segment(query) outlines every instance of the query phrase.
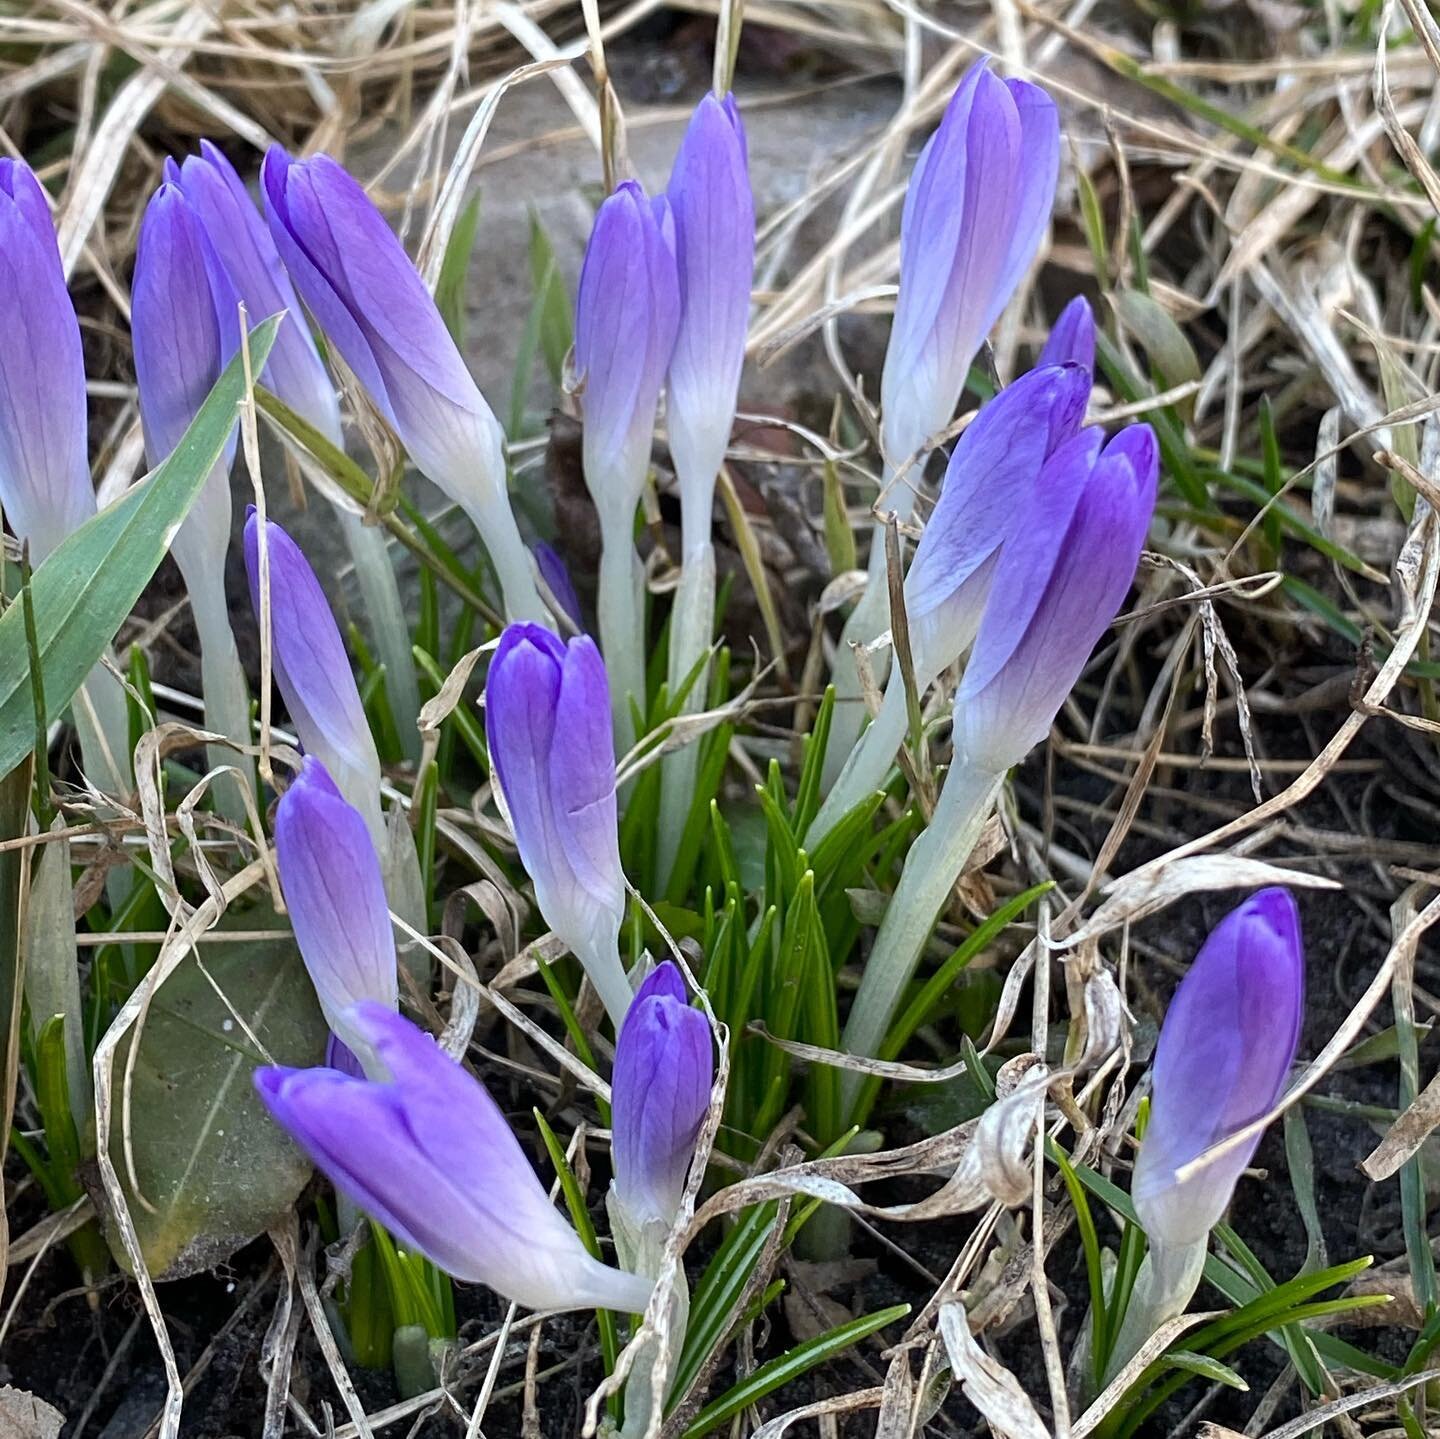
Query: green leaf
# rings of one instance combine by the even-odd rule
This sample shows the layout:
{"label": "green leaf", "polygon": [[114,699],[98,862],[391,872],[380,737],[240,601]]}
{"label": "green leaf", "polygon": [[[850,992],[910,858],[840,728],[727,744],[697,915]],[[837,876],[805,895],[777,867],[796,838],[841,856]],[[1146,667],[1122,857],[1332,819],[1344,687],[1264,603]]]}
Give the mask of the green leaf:
{"label": "green leaf", "polygon": [[[117,632],[168,549],[169,542],[223,452],[245,392],[243,356],[237,355],[222,374],[170,458],[145,482],[133,488],[65,539],[34,573],[32,587],[43,687],[50,713],[58,714],[68,703]],[[29,656],[21,604],[12,604],[0,618],[0,773],[10,773],[34,745],[34,715]],[[249,341],[252,370],[258,374],[268,356],[279,320],[277,315],[252,330]]]}
{"label": "green leaf", "polygon": [[761,1365],[745,1379],[700,1411],[684,1433],[684,1439],[699,1439],[772,1392],[885,1326],[910,1314],[909,1304],[899,1304],[841,1325]]}
{"label": "green leaf", "polygon": [[553,248],[537,216],[531,213],[530,260],[532,284],[540,316],[539,331],[540,348],[552,381],[557,387],[561,384],[566,357],[573,341],[573,316],[567,290],[556,263]]}
{"label": "green leaf", "polygon": [[1182,1350],[1169,1350],[1163,1358],[1168,1366],[1180,1369],[1240,1391],[1248,1391],[1249,1385],[1235,1370],[1208,1355]]}
{"label": "green leaf", "polygon": [[[1111,298],[1120,322],[1144,349],[1167,389],[1201,378],[1202,371],[1194,351],[1185,335],[1168,311],[1150,296],[1135,290],[1119,290]],[[1187,416],[1193,411],[1193,397],[1176,404],[1176,409]]]}
{"label": "green leaf", "polygon": [[[117,1049],[111,1150],[148,1267],[156,1279],[180,1277],[213,1267],[283,1217],[309,1178],[310,1165],[261,1104],[251,1082],[255,1068],[266,1062],[302,1066],[318,1064],[325,1050],[327,1030],[292,936],[202,946],[204,972],[192,953],[157,992],[140,1029],[127,1112],[120,1089],[137,1035],[133,1029]],[[222,921],[221,928],[271,928],[280,923],[272,913],[253,909]],[[125,1144],[127,1120],[138,1194],[131,1190]],[[246,1030],[264,1047],[257,1053]],[[124,1251],[111,1240],[122,1264]]]}
{"label": "green leaf", "polygon": [[480,217],[481,198],[478,191],[463,208],[449,237],[436,285],[434,298],[446,327],[457,346],[463,345],[465,324],[464,293]]}
{"label": "green leaf", "polygon": [[[20,960],[20,892],[26,851],[12,848],[0,850],[0,1162],[4,1159],[8,1143],[19,1066],[22,995]],[[28,759],[0,777],[0,840],[13,840],[25,834],[28,823],[32,767]],[[4,1219],[0,1218],[0,1241],[9,1234]]]}

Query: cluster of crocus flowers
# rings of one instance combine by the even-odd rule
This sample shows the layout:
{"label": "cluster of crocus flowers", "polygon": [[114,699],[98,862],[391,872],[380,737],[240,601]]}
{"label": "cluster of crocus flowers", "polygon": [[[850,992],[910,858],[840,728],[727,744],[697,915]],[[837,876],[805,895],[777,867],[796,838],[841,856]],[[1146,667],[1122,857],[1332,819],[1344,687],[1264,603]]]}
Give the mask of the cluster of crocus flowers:
{"label": "cluster of crocus flowers", "polygon": [[[574,361],[584,425],[582,465],[600,520],[599,631],[610,676],[616,733],[625,748],[634,737],[630,705],[645,706],[644,586],[633,537],[662,388],[667,391],[670,450],[680,488],[682,513],[682,575],[671,626],[670,681],[676,686],[703,657],[709,645],[714,589],[711,519],[714,487],[733,425],[744,352],[754,260],[754,219],[743,128],[733,97],[708,94],[697,107],[679,151],[666,195],[649,197],[637,181],[626,180],[599,206],[586,252],[577,295]],[[670,822],[671,848],[679,830]]]}
{"label": "cluster of crocus flowers", "polygon": [[[912,172],[902,213],[899,291],[881,383],[881,433],[885,475],[882,504],[903,522],[913,514],[919,461],[925,449],[950,422],[974,359],[1035,256],[1049,220],[1058,173],[1059,135],[1057,108],[1041,88],[1024,81],[1000,79],[982,59],[966,73]],[[885,630],[888,593],[883,529],[878,522],[872,538],[867,584],[846,624],[833,671],[838,703],[827,758],[827,781],[837,776],[864,719],[859,676],[850,646],[871,643]]]}
{"label": "cluster of crocus flowers", "polygon": [[1305,961],[1298,913],[1290,892],[1277,886],[1254,894],[1226,916],[1211,933],[1171,999],[1158,1039],[1153,1068],[1151,1108],[1130,1190],[1149,1245],[1111,1361],[1114,1373],[1158,1326],[1183,1311],[1199,1283],[1210,1231],[1227,1210],[1236,1184],[1259,1144],[1259,1132],[1226,1144],[1272,1111],[1280,1098],[1297,1051],[1303,1018]]}
{"label": "cluster of crocus flowers", "polygon": [[[984,407],[955,444],[939,498],[920,540],[903,586],[915,687],[920,697],[944,670],[967,653],[980,625],[1000,554],[1018,518],[1023,516],[1040,475],[1052,455],[1080,429],[1090,390],[1090,372],[1077,363],[1043,364],[1009,386]],[[898,665],[891,670],[881,709],[851,752],[805,837],[811,849],[851,808],[881,784],[904,737],[908,714],[904,678]]]}
{"label": "cluster of crocus flowers", "polygon": [[[252,324],[278,312],[286,315],[259,381],[338,449],[344,442],[337,390],[322,360],[270,231],[229,160],[211,142],[202,140],[199,154],[187,157],[179,167],[167,166],[167,182],[177,186],[200,222]],[[334,509],[351,558],[386,680],[400,735],[413,755],[418,755],[418,735],[411,723],[419,705],[413,658],[397,581],[380,529],[365,524],[358,514],[337,504]]]}
{"label": "cluster of crocus flowers", "polygon": [[[1133,578],[1155,503],[1159,456],[1154,435],[1147,425],[1132,425],[1107,441],[1098,427],[1082,429],[1055,448],[1043,465],[999,553],[972,651],[954,701],[953,756],[928,827],[911,848],[867,963],[842,1037],[849,1053],[875,1055],[914,972],[933,924],[960,874],[1009,769],[1044,738],[1102,634],[1116,616]],[[858,1077],[847,1075],[843,1083],[852,1103],[860,1090]]]}
{"label": "cluster of crocus flowers", "polygon": [[[80,328],[66,285],[48,202],[35,174],[22,162],[0,157],[0,306],[6,318],[0,329],[0,505],[15,535],[28,546],[31,563],[38,566],[97,510],[88,467],[86,391]],[[131,765],[123,689],[98,667],[76,696],[73,708],[86,773],[98,788],[122,794],[130,789]]]}
{"label": "cluster of crocus flowers", "polygon": [[522,624],[506,627],[490,665],[485,690],[486,735],[494,779],[541,912],[554,933],[576,954],[619,1031],[633,996],[619,954],[619,935],[627,900],[618,842],[615,755],[605,663],[588,635],[563,642],[543,626]]}
{"label": "cluster of crocus flowers", "polygon": [[265,1067],[256,1071],[255,1084],[267,1107],[343,1195],[402,1241],[459,1280],[485,1284],[511,1301],[541,1310],[592,1307],[625,1312],[642,1312],[653,1286],[650,1280],[606,1265],[592,1256],[552,1203],[508,1123],[485,1087],[416,1026],[380,1003],[367,1002],[355,1007],[347,1023],[374,1060],[379,1078],[360,1078],[337,1069]]}
{"label": "cluster of crocus flowers", "polygon": [[549,617],[536,585],[533,564],[519,532],[509,498],[504,440],[500,425],[474,381],[431,296],[398,239],[357,181],[325,154],[298,162],[276,146],[267,153],[262,170],[263,199],[270,229],[293,284],[330,343],[402,443],[415,465],[467,514],[478,530],[498,578],[509,617],[548,623]]}

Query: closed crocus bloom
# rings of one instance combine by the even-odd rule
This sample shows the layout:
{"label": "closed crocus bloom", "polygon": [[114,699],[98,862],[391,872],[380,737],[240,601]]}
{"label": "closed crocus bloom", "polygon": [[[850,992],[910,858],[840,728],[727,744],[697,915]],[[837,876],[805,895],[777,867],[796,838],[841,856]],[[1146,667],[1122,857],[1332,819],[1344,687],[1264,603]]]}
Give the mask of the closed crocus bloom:
{"label": "closed crocus bloom", "polygon": [[729,440],[744,357],[754,262],[755,224],[744,131],[734,97],[708,93],[696,108],[672,169],[667,195],[673,217],[680,308],[678,330],[669,364],[667,424],[670,451],[681,487],[682,507],[697,511],[683,519],[687,539],[710,536],[712,488]]}
{"label": "closed crocus bloom", "polygon": [[[1029,510],[1037,481],[1049,457],[1075,435],[1084,418],[1090,387],[1090,373],[1074,363],[1033,369],[987,403],[958,440],[948,466],[939,499],[925,527],[903,586],[916,688],[921,696],[937,676],[969,649],[984,612],[1000,553],[1014,522]],[[852,751],[804,839],[811,848],[856,804],[881,786],[906,733],[908,713],[904,679],[898,668],[893,668],[879,713]]]}
{"label": "closed crocus bloom", "polygon": [[[132,333],[140,412],[148,462],[157,467],[173,452],[240,343],[238,297],[196,211],[182,191],[178,167],[167,160],[164,181],[149,202],[141,224],[132,289]],[[171,552],[181,570],[199,637],[206,726],[237,743],[250,742],[249,697],[230,622],[224,576],[232,509],[229,472],[237,438],[233,427],[227,445],[171,542]],[[236,776],[224,776],[217,788],[217,803],[233,824],[244,825],[247,813]],[[236,754],[216,744],[209,755],[212,766],[236,764]]]}
{"label": "closed crocus bloom", "polygon": [[634,738],[629,706],[632,696],[644,710],[645,644],[643,578],[633,540],[634,518],[646,475],[659,396],[674,345],[680,308],[673,244],[673,224],[665,200],[651,201],[637,182],[625,182],[602,203],[595,220],[582,267],[576,307],[574,353],[583,410],[583,464],[585,480],[597,510],[602,536],[598,605],[599,630],[609,678],[615,731],[626,749]]}
{"label": "closed crocus bloom", "polygon": [[972,654],[956,697],[956,748],[970,767],[992,774],[1004,773],[1047,735],[1056,713],[1081,673],[1097,640],[1115,617],[1132,581],[1154,507],[1158,458],[1155,437],[1147,424],[1126,428],[1104,445],[1099,429],[1085,429],[1052,454],[1001,556]]}
{"label": "closed crocus bloom", "polygon": [[509,502],[503,439],[499,424],[471,376],[433,300],[397,238],[357,181],[328,155],[297,162],[277,146],[266,154],[262,172],[263,196],[271,233],[297,290],[333,346],[401,440],[417,467],[467,513],[478,529],[499,575],[508,612],[520,618],[543,619],[545,615]]}
{"label": "closed crocus bloom", "polygon": [[654,1223],[670,1228],[678,1213],[699,1130],[708,1107],[713,1073],[712,1039],[704,1015],[689,1005],[680,971],[668,961],[658,966],[638,989],[617,1039],[612,1082],[612,1153],[614,1172],[613,1196],[633,1229]]}
{"label": "closed crocus bloom", "polygon": [[486,1284],[506,1299],[538,1310],[593,1307],[633,1313],[643,1311],[652,1286],[645,1279],[613,1269],[593,1258],[553,1205],[504,1117],[484,1087],[413,1024],[382,1005],[359,1005],[352,1022],[389,1078],[382,1082],[360,1079],[335,1069],[260,1068],[255,1075],[256,1088],[274,1116],[342,1193],[402,1241],[459,1280]]}
{"label": "closed crocus bloom", "polygon": [[48,203],[35,176],[25,163],[0,158],[0,306],[6,318],[0,333],[0,504],[15,535],[29,542],[32,561],[38,565],[66,536],[96,512],[88,465],[86,395],[80,330],[66,286]]}
{"label": "closed crocus bloom", "polygon": [[493,771],[513,829],[520,858],[533,883],[538,906],[547,923],[580,960],[619,1031],[633,996],[618,955],[618,937],[626,906],[625,882],[618,851],[616,776],[605,667],[592,640],[585,635],[565,643],[539,625],[511,625],[504,631],[490,666],[485,689],[486,734]]}
{"label": "closed crocus bloom", "polygon": [[[279,524],[265,521],[269,571],[270,635],[273,671],[294,727],[306,752],[321,760],[336,789],[362,815],[376,852],[385,853],[386,841],[380,803],[380,765],[376,748],[342,638],[318,580],[304,554]],[[261,608],[260,521],[252,506],[244,531],[244,552],[252,602],[258,622]]]}
{"label": "closed crocus bloom", "polygon": [[1288,890],[1276,887],[1260,891],[1229,913],[1211,933],[1171,1000],[1160,1033],[1154,1062],[1151,1112],[1134,1173],[1131,1197],[1152,1245],[1201,1245],[1227,1208],[1235,1185],[1259,1143],[1258,1134],[1182,1179],[1176,1172],[1271,1110],[1283,1089],[1298,1046],[1303,1012],[1304,958],[1297,908]]}
{"label": "closed crocus bloom", "polygon": [[532,547],[538,570],[555,601],[579,630],[584,628],[582,608],[568,568],[563,558],[553,546],[543,542],[538,542]]}
{"label": "closed crocus bloom", "polygon": [[[199,155],[186,157],[178,172],[178,182],[210,239],[253,322],[283,311],[285,315],[261,379],[280,399],[340,449],[344,443],[338,397],[267,226],[231,164],[217,147],[202,139]],[[380,656],[383,661],[398,728],[412,758],[418,758],[418,734],[410,723],[419,706],[410,641],[398,588],[382,534],[348,509],[336,508]]]}
{"label": "closed crocus bloom", "polygon": [[902,219],[899,293],[882,379],[882,412],[888,458],[898,464],[950,421],[975,356],[1034,257],[1049,220],[1058,172],[1059,138],[1057,109],[1043,90],[1025,81],[1000,79],[983,59],[967,72],[915,166],[907,192]]}
{"label": "closed crocus bloom", "polygon": [[311,755],[278,803],[275,820],[275,841],[281,885],[296,940],[328,1024],[345,1046],[364,1061],[366,1056],[362,1037],[351,1027],[348,1016],[354,1005],[369,999],[393,1009],[398,1005],[397,957],[380,862],[363,816],[343,798],[323,764]]}
{"label": "closed crocus bloom", "polygon": [[1093,375],[1095,364],[1096,338],[1093,314],[1088,301],[1082,296],[1076,296],[1066,306],[1057,320],[1036,362],[1037,369],[1047,365],[1070,363],[1082,366]]}

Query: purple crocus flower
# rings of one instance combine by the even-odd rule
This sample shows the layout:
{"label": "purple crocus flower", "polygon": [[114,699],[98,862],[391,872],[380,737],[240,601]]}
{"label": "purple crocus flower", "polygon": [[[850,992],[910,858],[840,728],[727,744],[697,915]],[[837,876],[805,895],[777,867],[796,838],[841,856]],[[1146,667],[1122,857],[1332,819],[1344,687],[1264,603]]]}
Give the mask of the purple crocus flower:
{"label": "purple crocus flower", "polygon": [[508,613],[523,618],[546,618],[508,497],[503,436],[498,422],[470,374],[432,298],[392,230],[354,177],[326,154],[297,162],[278,146],[267,152],[262,169],[262,190],[270,230],[294,285],[331,343],[399,437],[417,467],[468,514],[477,527],[499,575]]}
{"label": "purple crocus flower", "polygon": [[580,960],[619,1031],[633,995],[619,958],[618,937],[626,906],[625,883],[618,850],[616,774],[605,665],[588,635],[564,642],[539,625],[511,625],[504,631],[490,665],[485,692],[486,733],[494,777],[510,819],[521,860],[534,885],[537,903],[546,921]]}
{"label": "purple crocus flower", "polygon": [[354,1005],[369,999],[393,1009],[398,1005],[397,957],[380,861],[362,814],[342,797],[322,762],[307,755],[302,770],[278,802],[275,820],[275,840],[280,880],[298,946],[328,1024],[352,1053],[366,1059],[363,1039],[350,1027],[348,1016]]}
{"label": "purple crocus flower", "polygon": [[[175,448],[239,345],[238,296],[197,212],[181,189],[179,168],[167,160],[166,177],[147,206],[141,225],[132,289],[132,335],[141,416],[148,462],[157,467]],[[236,445],[233,429],[227,447],[171,544],[192,595],[217,583],[229,541],[231,502],[228,474]]]}
{"label": "purple crocus flower", "polygon": [[722,463],[732,427],[745,348],[754,265],[755,223],[743,126],[733,94],[720,99],[712,91],[697,106],[675,160],[667,192],[674,223],[680,310],[678,331],[669,367],[667,421],[670,452],[681,487],[682,507],[696,512],[684,528],[687,534],[709,537],[714,479]]}
{"label": "purple crocus flower", "polygon": [[665,199],[651,200],[637,181],[623,182],[599,207],[587,247],[578,289],[575,328],[575,364],[581,381],[584,418],[583,455],[585,477],[602,519],[628,535],[647,469],[658,398],[675,343],[680,307],[672,219]]}
{"label": "purple crocus flower", "polygon": [[1092,309],[1084,296],[1076,296],[1068,303],[1055,323],[1036,362],[1037,369],[1047,365],[1071,363],[1080,365],[1093,376],[1095,366],[1096,336]]}
{"label": "purple crocus flower", "polygon": [[882,379],[882,410],[886,456],[897,466],[949,422],[976,354],[1033,259],[1049,219],[1058,174],[1059,138],[1057,108],[1043,90],[1025,81],[1000,79],[982,59],[966,73],[912,172],[902,215],[899,294]]}
{"label": "purple crocus flower", "polygon": [[343,444],[339,402],[270,233],[238,174],[223,153],[208,140],[200,141],[200,154],[187,157],[177,169],[172,165],[166,170],[171,182],[178,186],[201,222],[234,287],[245,303],[251,324],[281,311],[287,313],[269,356],[262,380],[279,398],[338,447]]}
{"label": "purple crocus flower", "polygon": [[356,1078],[334,1069],[258,1068],[256,1088],[270,1111],[342,1193],[408,1245],[460,1280],[486,1284],[507,1299],[534,1309],[600,1308],[640,1313],[649,1298],[650,1282],[609,1267],[592,1257],[552,1204],[508,1123],[484,1087],[412,1023],[381,1005],[367,1002],[357,1008],[352,1021],[389,1077],[384,1083]]}
{"label": "purple crocus flower", "polygon": [[988,774],[1001,775],[1046,736],[1059,708],[1077,680],[1097,640],[1113,620],[1132,581],[1154,506],[1158,461],[1156,439],[1148,425],[1128,426],[1106,444],[1098,428],[1086,428],[1059,447],[1047,462],[1001,553],[975,643],[955,700],[955,744],[967,767]]}
{"label": "purple crocus flower", "polygon": [[984,406],[961,436],[951,455],[940,496],[920,539],[904,587],[917,685],[923,690],[945,668],[967,650],[979,626],[1000,550],[1016,520],[1028,510],[1038,478],[1051,455],[1076,434],[1084,418],[1090,387],[1089,373],[1076,364],[1038,367],[1005,388]]}
{"label": "purple crocus flower", "polygon": [[636,1231],[653,1222],[669,1229],[678,1213],[699,1130],[709,1104],[713,1067],[711,1035],[704,1016],[689,1005],[680,971],[669,961],[659,965],[637,990],[617,1040],[612,1081],[612,1149],[615,1199]]}
{"label": "purple crocus flower", "polygon": [[0,503],[12,530],[20,539],[29,541],[32,561],[37,564],[96,511],[88,464],[86,394],[80,330],[66,285],[49,208],[37,179],[27,164],[0,158],[0,307],[6,318],[0,330]]}
{"label": "purple crocus flower", "polygon": [[[378,755],[342,639],[318,580],[303,553],[278,523],[266,520],[266,535],[269,563],[270,629],[273,670],[293,725],[306,752],[320,759],[339,792],[363,817],[376,851],[384,852],[386,842],[380,806],[380,768]],[[251,506],[244,531],[244,552],[251,597],[257,620],[260,615],[259,517]]]}
{"label": "purple crocus flower", "polygon": [[1258,1145],[1260,1135],[1216,1158],[1184,1181],[1175,1172],[1268,1112],[1280,1097],[1297,1050],[1303,1013],[1304,957],[1298,911],[1288,890],[1276,887],[1259,891],[1231,912],[1214,928],[1173,996],[1160,1032],[1154,1063],[1152,1109],[1133,1176],[1132,1197],[1150,1242],[1175,1248],[1202,1243],[1227,1208],[1236,1183]]}
{"label": "purple crocus flower", "polygon": [[544,542],[537,542],[532,548],[538,569],[556,602],[579,630],[584,628],[582,608],[567,565],[562,557],[554,547]]}

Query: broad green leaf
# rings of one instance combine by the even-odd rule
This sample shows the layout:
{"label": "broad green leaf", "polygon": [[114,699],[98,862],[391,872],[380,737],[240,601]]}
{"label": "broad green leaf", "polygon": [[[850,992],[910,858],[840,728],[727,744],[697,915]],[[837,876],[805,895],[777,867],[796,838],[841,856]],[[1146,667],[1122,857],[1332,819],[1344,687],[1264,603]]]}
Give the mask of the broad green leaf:
{"label": "broad green leaf", "polygon": [[[311,1169],[303,1156],[268,1114],[252,1087],[254,1069],[266,1062],[302,1066],[320,1063],[328,1033],[293,938],[287,934],[275,939],[201,945],[204,973],[192,953],[158,991],[140,1028],[128,1105],[128,1129],[138,1195],[131,1188],[125,1145],[126,1112],[119,1089],[131,1060],[134,1030],[117,1049],[111,1151],[149,1269],[156,1279],[179,1277],[213,1267],[280,1219],[306,1184]],[[221,928],[267,929],[279,923],[269,912],[252,910],[223,922]]]}
{"label": "broad green leaf", "polygon": [[[32,593],[44,693],[50,714],[60,714],[114,637],[166,553],[171,539],[222,453],[245,391],[243,356],[236,356],[221,376],[170,458],[146,481],[132,489],[69,536],[33,574]],[[0,773],[8,774],[32,749],[35,722],[23,606],[13,603],[0,617]],[[252,371],[258,374],[270,350],[280,317],[271,317],[256,328],[249,337]]]}
{"label": "broad green leaf", "polygon": [[562,381],[565,359],[573,340],[573,316],[566,286],[558,269],[552,245],[537,216],[531,211],[530,268],[539,319],[539,344],[552,382],[558,387]]}
{"label": "broad green leaf", "polygon": [[448,331],[458,346],[463,343],[465,327],[464,292],[479,222],[481,199],[478,191],[464,207],[456,221],[443,257],[435,291],[435,302]]}
{"label": "broad green leaf", "polygon": [[[1120,321],[1144,349],[1168,388],[1201,378],[1201,368],[1188,339],[1167,310],[1150,296],[1135,290],[1120,290],[1111,297]],[[1193,410],[1193,396],[1179,403],[1177,407],[1187,417]]]}
{"label": "broad green leaf", "polygon": [[[9,1139],[19,1063],[22,992],[20,961],[20,898],[25,856],[23,849],[0,849],[0,1162],[4,1159]],[[0,840],[14,840],[25,833],[28,823],[32,767],[28,759],[0,777]],[[4,1213],[0,1211],[0,1262],[8,1249],[8,1224]]]}
{"label": "broad green leaf", "polygon": [[1165,1363],[1169,1365],[1237,1390],[1248,1391],[1249,1385],[1235,1370],[1210,1356],[1183,1350],[1169,1350],[1164,1357]]}

